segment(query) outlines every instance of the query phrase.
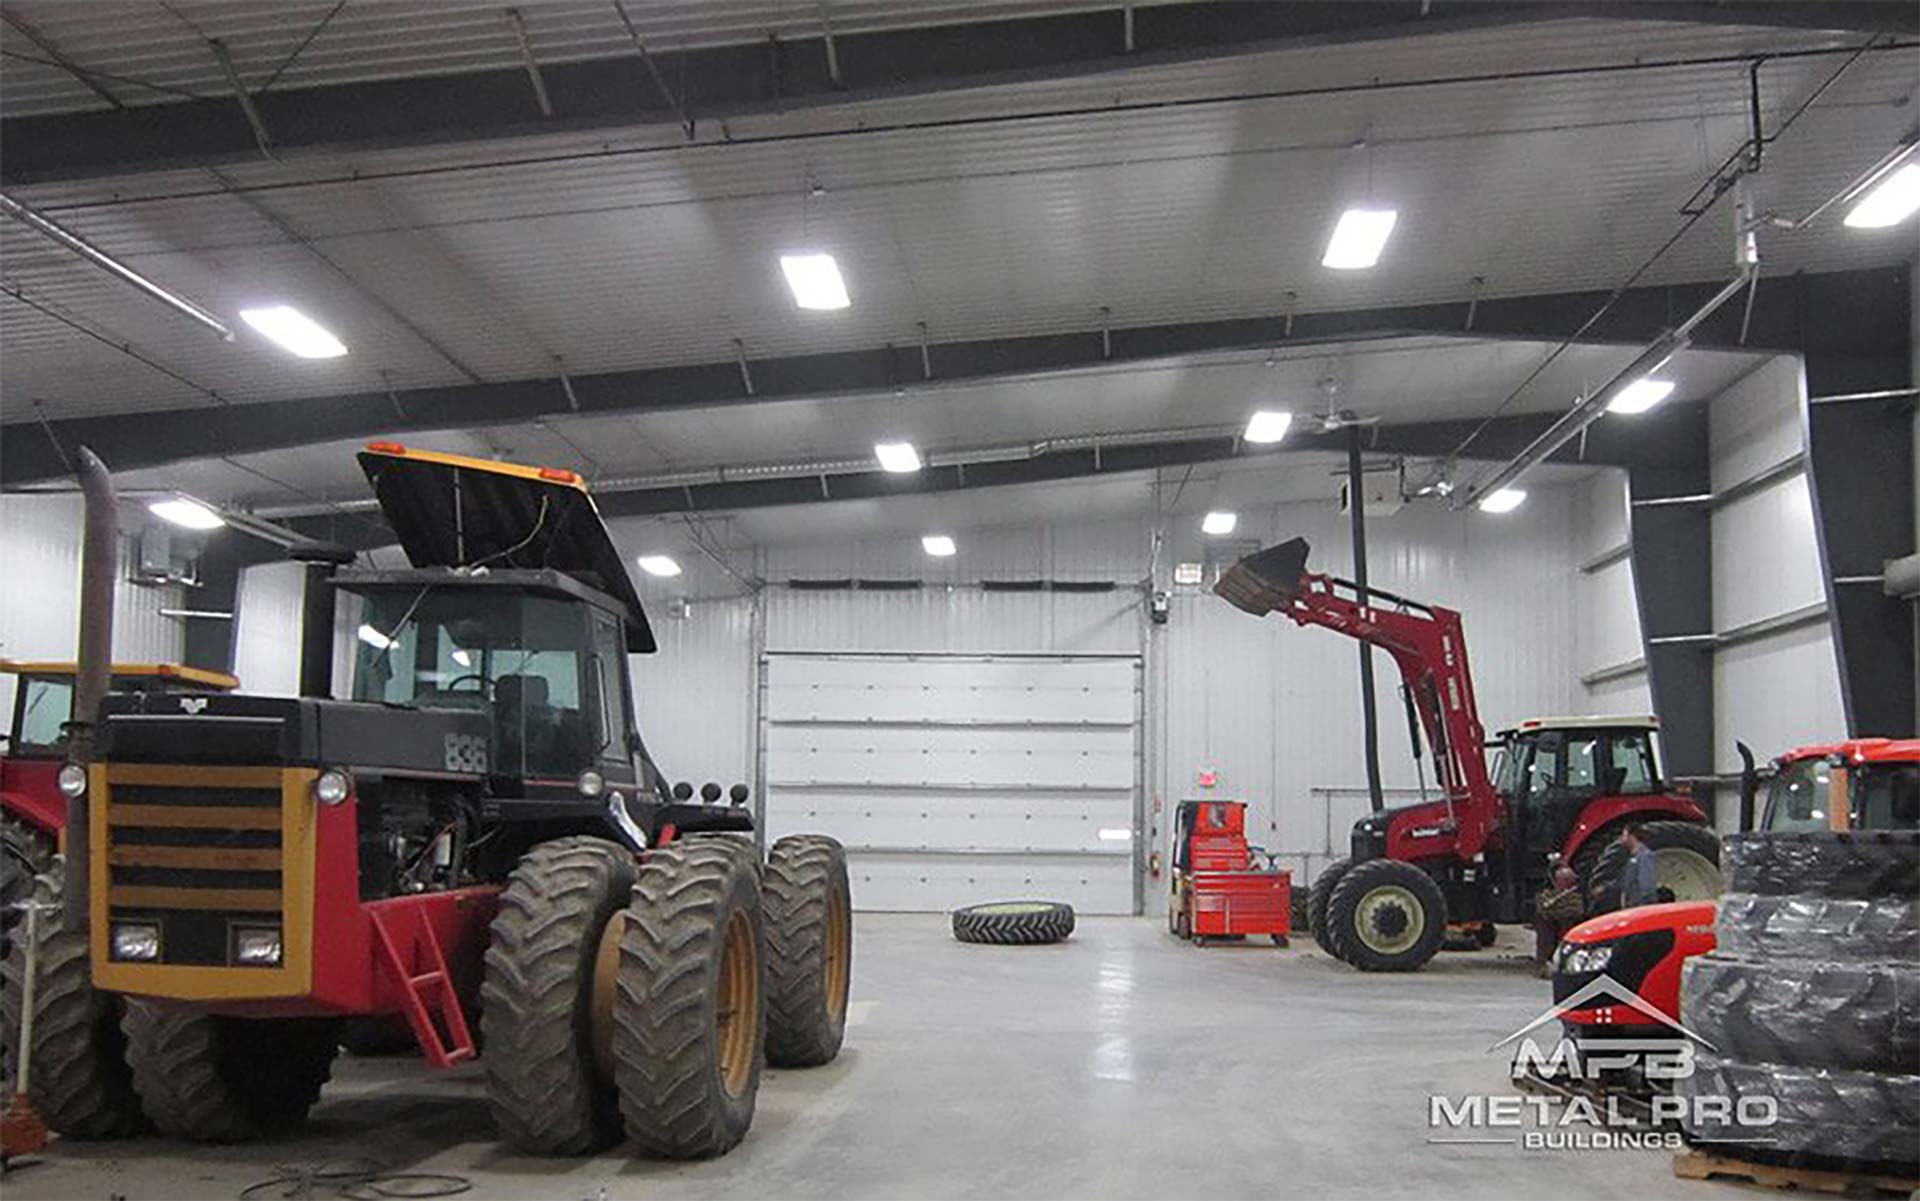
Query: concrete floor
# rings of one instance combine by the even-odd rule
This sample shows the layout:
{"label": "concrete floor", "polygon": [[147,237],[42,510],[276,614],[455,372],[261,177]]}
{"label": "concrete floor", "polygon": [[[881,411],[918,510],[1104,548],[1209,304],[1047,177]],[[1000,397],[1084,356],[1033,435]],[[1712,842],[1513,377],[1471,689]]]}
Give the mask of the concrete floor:
{"label": "concrete floor", "polygon": [[754,1129],[740,1148],[720,1160],[683,1166],[608,1157],[552,1161],[507,1155],[494,1143],[476,1068],[431,1076],[407,1060],[343,1060],[310,1126],[300,1135],[265,1145],[200,1149],[163,1140],[55,1146],[39,1163],[23,1163],[4,1181],[7,1198],[230,1198],[279,1167],[356,1157],[472,1178],[472,1199],[1048,1197],[1698,1197],[1728,1194],[1734,1186],[1675,1180],[1665,1151],[1525,1151],[1513,1146],[1437,1146],[1428,1144],[1428,1094],[1507,1093],[1505,1056],[1487,1049],[1546,1005],[1546,990],[1511,949],[1441,957],[1415,976],[1360,976],[1300,941],[1287,952],[1263,944],[1192,949],[1147,920],[1086,918],[1070,942],[1047,948],[985,948],[954,943],[941,916],[863,915],[857,921],[854,996],[846,1049],[831,1067],[766,1074]]}

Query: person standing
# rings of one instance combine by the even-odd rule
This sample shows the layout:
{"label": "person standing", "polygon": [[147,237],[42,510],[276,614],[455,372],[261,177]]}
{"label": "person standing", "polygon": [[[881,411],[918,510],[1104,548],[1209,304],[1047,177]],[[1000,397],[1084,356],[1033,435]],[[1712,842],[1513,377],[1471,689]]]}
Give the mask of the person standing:
{"label": "person standing", "polygon": [[1621,843],[1627,850],[1629,858],[1620,876],[1620,904],[1623,908],[1656,903],[1659,899],[1657,860],[1653,850],[1645,843],[1643,826],[1637,824],[1628,826],[1621,836]]}

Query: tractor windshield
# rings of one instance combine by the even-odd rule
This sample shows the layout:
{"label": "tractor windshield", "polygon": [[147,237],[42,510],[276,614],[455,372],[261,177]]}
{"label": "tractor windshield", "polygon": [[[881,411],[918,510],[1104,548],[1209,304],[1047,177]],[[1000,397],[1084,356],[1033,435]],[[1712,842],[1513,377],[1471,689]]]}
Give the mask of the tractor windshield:
{"label": "tractor windshield", "polygon": [[71,713],[74,678],[69,675],[54,676],[26,676],[21,678],[17,720],[12,749],[16,755],[60,754],[65,744],[64,727]]}
{"label": "tractor windshield", "polygon": [[1770,781],[1763,829],[1776,832],[1838,829],[1891,830],[1920,828],[1920,763],[1859,763],[1846,770],[1846,795],[1834,794],[1835,767],[1825,755],[1796,760],[1780,768]]}
{"label": "tractor windshield", "polygon": [[369,591],[358,632],[352,696],[357,700],[421,707],[470,709],[489,713],[492,719],[491,770],[500,774],[571,781],[585,767],[626,758],[625,658],[616,621],[586,605],[499,588],[426,588]]}

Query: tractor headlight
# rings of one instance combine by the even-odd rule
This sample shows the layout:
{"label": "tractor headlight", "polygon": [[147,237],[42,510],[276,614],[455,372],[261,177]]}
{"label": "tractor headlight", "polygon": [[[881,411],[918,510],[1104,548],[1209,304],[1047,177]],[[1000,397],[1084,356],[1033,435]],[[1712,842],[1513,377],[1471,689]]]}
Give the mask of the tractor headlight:
{"label": "tractor headlight", "polygon": [[87,770],[82,764],[69,762],[63,765],[57,775],[57,788],[68,799],[77,799],[86,793],[88,784]]}
{"label": "tractor headlight", "polygon": [[351,780],[345,772],[338,769],[329,769],[320,773],[313,783],[313,793],[316,800],[323,804],[331,806],[343,803],[351,793]]}
{"label": "tractor headlight", "polygon": [[578,790],[581,795],[588,798],[600,797],[605,787],[605,779],[601,773],[592,769],[585,769],[579,775],[576,782]]}
{"label": "tractor headlight", "polygon": [[1565,944],[1560,952],[1559,969],[1566,974],[1580,974],[1606,971],[1613,952],[1613,944],[1609,943],[1593,944]]}
{"label": "tractor headlight", "polygon": [[113,924],[111,930],[111,957],[118,961],[153,962],[160,958],[161,938],[158,924],[125,922]]}
{"label": "tractor headlight", "polygon": [[234,928],[233,939],[233,958],[236,963],[245,966],[276,966],[282,961],[282,938],[280,927],[243,927]]}

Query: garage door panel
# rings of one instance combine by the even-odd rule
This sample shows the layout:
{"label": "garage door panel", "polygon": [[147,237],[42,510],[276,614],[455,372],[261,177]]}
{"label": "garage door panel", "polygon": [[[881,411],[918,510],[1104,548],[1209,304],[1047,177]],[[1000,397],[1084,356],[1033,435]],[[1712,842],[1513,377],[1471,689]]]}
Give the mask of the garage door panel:
{"label": "garage door panel", "polygon": [[1131,894],[1131,860],[1123,857],[1064,857],[898,854],[852,854],[848,865],[854,907],[866,911],[937,912],[997,899],[1041,899],[1067,902],[1083,913],[1128,912],[1113,908],[1112,897]]}
{"label": "garage door panel", "polygon": [[1079,851],[1108,853],[1130,849],[1134,808],[1130,791],[1088,797],[1064,795],[1047,796],[970,793],[865,794],[853,791],[828,789],[784,792],[777,812],[769,812],[769,837],[776,838],[792,833],[813,832],[830,834],[851,847],[938,849],[962,845],[970,849]]}
{"label": "garage door panel", "polygon": [[1132,913],[1138,812],[1138,659],[1123,658],[775,654],[764,660],[765,824],[770,837],[809,831],[833,835],[849,847],[858,908],[940,910],[1011,895],[1046,895],[1069,901],[1089,912]]}
{"label": "garage door panel", "polygon": [[872,728],[862,726],[795,724],[782,720],[768,724],[769,785],[827,783],[937,785],[1020,785],[1131,788],[1135,777],[1135,741],[1131,728],[1089,727],[1015,729],[936,725]]}

